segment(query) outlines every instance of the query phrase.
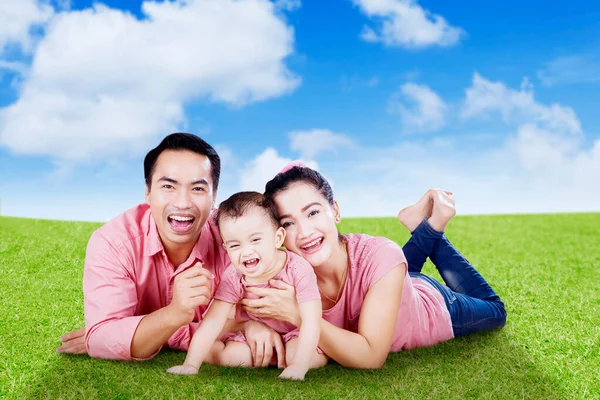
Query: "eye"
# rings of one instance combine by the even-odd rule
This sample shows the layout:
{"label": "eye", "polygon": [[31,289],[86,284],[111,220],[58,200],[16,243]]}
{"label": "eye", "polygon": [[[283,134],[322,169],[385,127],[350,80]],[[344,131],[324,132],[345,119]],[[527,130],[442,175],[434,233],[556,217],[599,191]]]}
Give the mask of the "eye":
{"label": "eye", "polygon": [[239,245],[235,244],[231,245],[230,244],[229,249],[235,249],[239,247]]}
{"label": "eye", "polygon": [[202,187],[195,187],[191,190],[199,192],[203,192],[206,190]]}
{"label": "eye", "polygon": [[308,215],[310,216],[308,217],[311,217],[318,214],[320,212],[317,210],[313,210],[311,211],[310,211]]}
{"label": "eye", "polygon": [[256,243],[260,241],[260,238],[254,238],[250,241],[253,243]]}
{"label": "eye", "polygon": [[285,222],[284,222],[280,225],[285,229],[286,229],[293,224],[291,223],[293,222],[287,221]]}
{"label": "eye", "polygon": [[175,188],[171,185],[169,184],[165,184],[161,186],[163,187],[161,188],[168,189],[170,189],[168,190]]}

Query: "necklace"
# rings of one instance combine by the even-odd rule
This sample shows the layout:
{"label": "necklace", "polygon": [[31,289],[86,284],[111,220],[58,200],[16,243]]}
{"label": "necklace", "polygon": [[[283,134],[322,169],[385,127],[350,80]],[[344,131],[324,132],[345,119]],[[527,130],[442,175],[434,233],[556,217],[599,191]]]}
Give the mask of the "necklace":
{"label": "necklace", "polygon": [[343,290],[347,276],[349,266],[347,264],[345,271],[344,270],[344,275],[340,284],[340,286],[336,297],[335,300],[326,295],[319,287],[318,289],[322,296],[323,296],[328,300],[334,304],[337,304]]}

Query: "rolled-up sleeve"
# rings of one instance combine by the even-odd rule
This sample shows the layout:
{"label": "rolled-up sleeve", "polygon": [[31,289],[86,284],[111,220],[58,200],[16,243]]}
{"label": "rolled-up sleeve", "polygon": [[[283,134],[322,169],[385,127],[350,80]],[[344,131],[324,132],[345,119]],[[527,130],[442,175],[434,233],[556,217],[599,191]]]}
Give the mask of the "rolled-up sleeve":
{"label": "rolled-up sleeve", "polygon": [[192,338],[199,326],[199,322],[193,322],[189,324],[184,326],[183,326],[176,331],[167,342],[168,348],[175,350],[187,351],[189,347]]}
{"label": "rolled-up sleeve", "polygon": [[96,358],[126,360],[132,360],[131,351],[131,344],[136,330],[143,316],[134,316],[138,300],[135,280],[131,273],[130,260],[115,249],[100,233],[94,232],[87,245],[83,282],[85,323],[86,327],[85,343],[89,356]]}

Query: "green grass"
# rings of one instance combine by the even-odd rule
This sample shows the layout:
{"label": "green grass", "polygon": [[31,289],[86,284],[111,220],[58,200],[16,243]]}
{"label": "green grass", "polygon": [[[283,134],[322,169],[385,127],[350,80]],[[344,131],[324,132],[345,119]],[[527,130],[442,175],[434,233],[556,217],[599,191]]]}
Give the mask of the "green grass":
{"label": "green grass", "polygon": [[[555,215],[455,217],[447,232],[451,240],[478,268],[507,304],[508,324],[501,330],[460,338],[434,347],[390,355],[385,366],[379,371],[348,370],[334,364],[308,374],[306,382],[300,383],[278,381],[276,369],[250,370],[203,366],[198,377],[170,376],[164,370],[183,361],[185,353],[165,351],[149,362],[133,363],[96,360],[83,356],[58,355],[54,352],[61,334],[83,325],[81,278],[87,238],[100,224],[0,218],[0,397],[15,398],[338,398],[453,398],[494,399],[535,398],[539,399],[600,398],[600,251],[600,214],[559,214]],[[384,219],[346,219],[342,227],[343,232],[360,232],[386,236],[403,245],[408,235],[394,218]],[[427,265],[424,272],[438,278],[433,265]]]}

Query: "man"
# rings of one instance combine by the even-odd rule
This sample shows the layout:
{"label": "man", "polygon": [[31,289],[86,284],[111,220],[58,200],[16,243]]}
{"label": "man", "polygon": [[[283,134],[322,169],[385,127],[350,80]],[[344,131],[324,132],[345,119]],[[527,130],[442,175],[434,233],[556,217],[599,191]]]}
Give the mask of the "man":
{"label": "man", "polygon": [[[144,173],[146,184],[146,204],[138,205],[112,220],[93,233],[87,248],[83,282],[85,323],[86,327],[69,333],[61,338],[63,344],[56,350],[60,353],[86,353],[95,358],[130,360],[142,360],[152,358],[165,345],[174,349],[187,350],[190,341],[219,283],[221,274],[229,262],[218,231],[210,217],[216,198],[220,174],[220,158],[212,147],[197,136],[185,133],[175,133],[168,136],[145,156]],[[253,352],[255,366],[269,365],[275,347],[280,364],[285,359],[281,339],[277,333],[257,323],[249,322],[238,327],[244,330]]]}

